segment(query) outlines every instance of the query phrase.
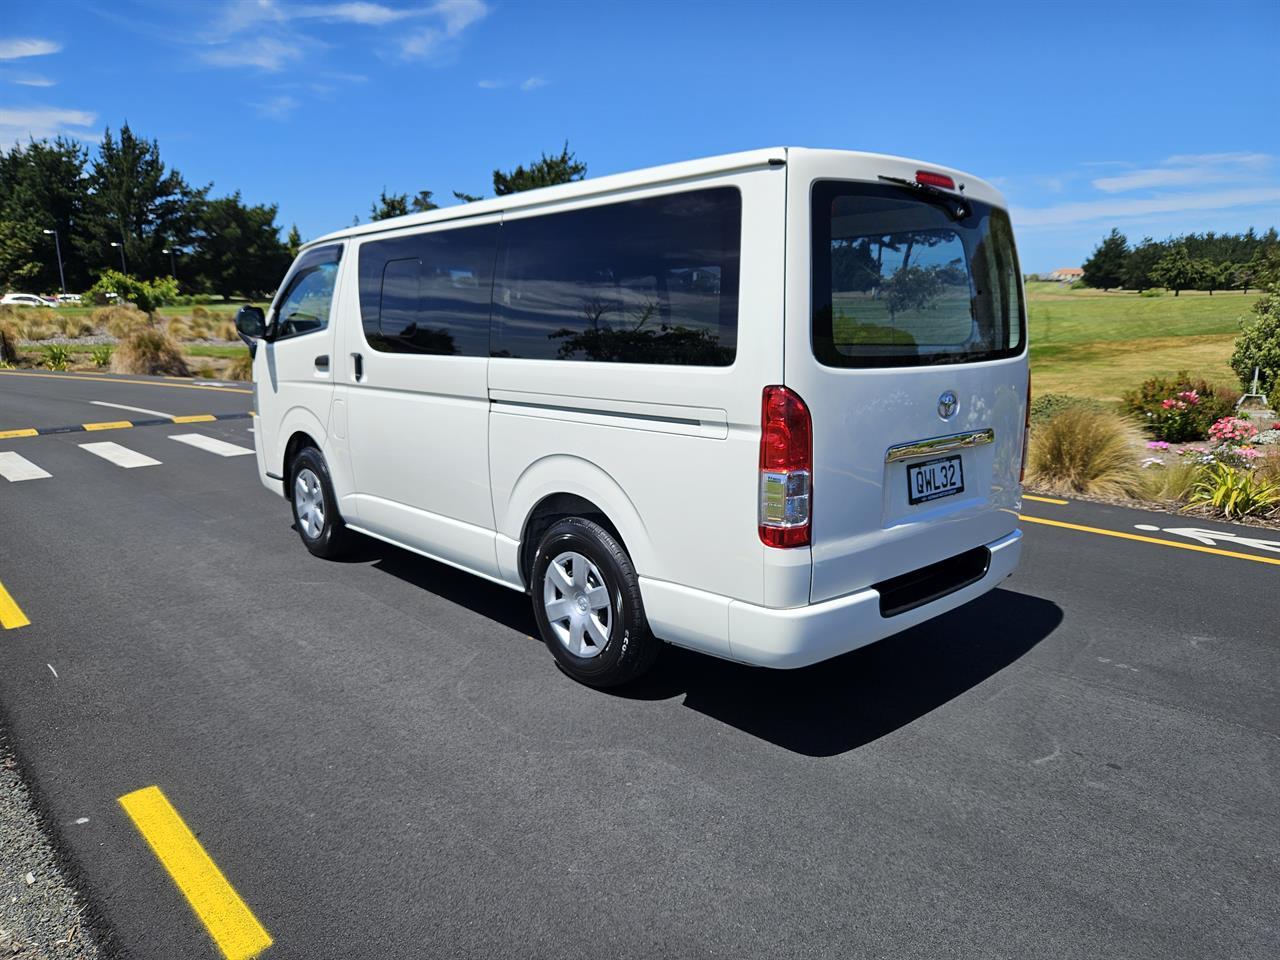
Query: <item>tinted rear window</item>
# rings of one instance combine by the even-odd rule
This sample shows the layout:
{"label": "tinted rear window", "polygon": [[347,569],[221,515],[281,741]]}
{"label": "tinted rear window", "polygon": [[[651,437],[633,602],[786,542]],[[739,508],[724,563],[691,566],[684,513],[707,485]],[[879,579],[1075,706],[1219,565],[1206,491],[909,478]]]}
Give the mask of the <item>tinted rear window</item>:
{"label": "tinted rear window", "polygon": [[741,219],[741,198],[736,188],[713,188],[508,221],[503,224],[499,274],[495,289],[494,356],[546,359],[719,366],[732,364],[736,350]]}
{"label": "tinted rear window", "polygon": [[834,366],[897,366],[975,361],[1015,355],[1022,350],[1025,327],[1020,275],[1007,212],[970,199],[968,216],[954,221],[942,206],[922,200],[910,187],[825,180],[814,185],[812,197],[813,347],[819,362]]}

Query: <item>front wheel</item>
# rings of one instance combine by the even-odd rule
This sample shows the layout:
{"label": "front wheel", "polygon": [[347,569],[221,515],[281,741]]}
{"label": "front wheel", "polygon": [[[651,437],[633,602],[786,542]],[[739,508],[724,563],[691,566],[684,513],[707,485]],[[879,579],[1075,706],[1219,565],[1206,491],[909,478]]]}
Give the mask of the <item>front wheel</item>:
{"label": "front wheel", "polygon": [[296,528],[305,546],[313,555],[324,558],[336,558],[346,551],[351,535],[339,514],[326,463],[320,451],[313,447],[306,447],[295,456],[290,467],[290,496]]}
{"label": "front wheel", "polygon": [[626,551],[606,529],[591,521],[573,516],[557,522],[545,533],[535,556],[531,579],[534,611],[543,640],[563,670],[582,683],[601,688],[619,685],[638,677],[652,665],[661,643],[652,635],[645,618],[637,576]]}

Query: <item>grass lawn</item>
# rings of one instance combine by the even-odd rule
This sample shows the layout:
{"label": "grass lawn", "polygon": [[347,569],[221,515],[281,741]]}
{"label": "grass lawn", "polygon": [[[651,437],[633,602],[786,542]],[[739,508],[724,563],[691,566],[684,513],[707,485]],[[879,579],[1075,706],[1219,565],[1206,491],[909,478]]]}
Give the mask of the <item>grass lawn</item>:
{"label": "grass lawn", "polygon": [[1252,316],[1252,306],[1260,294],[1184,292],[1181,296],[1142,297],[1129,291],[1105,293],[1092,290],[1072,290],[1055,283],[1029,283],[1027,289],[1034,393],[1059,393],[1114,400],[1147,377],[1182,370],[1239,388],[1228,362],[1241,319]]}

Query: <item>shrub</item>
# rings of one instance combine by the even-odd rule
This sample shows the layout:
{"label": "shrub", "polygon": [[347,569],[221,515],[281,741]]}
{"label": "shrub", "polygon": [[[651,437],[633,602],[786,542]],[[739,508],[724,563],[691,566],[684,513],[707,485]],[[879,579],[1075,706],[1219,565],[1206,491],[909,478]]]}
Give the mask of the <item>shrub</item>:
{"label": "shrub", "polygon": [[205,320],[213,317],[215,315],[204,306],[194,306],[191,315],[193,319],[200,320]]}
{"label": "shrub", "polygon": [[1255,319],[1242,321],[1242,333],[1237,337],[1230,363],[1245,389],[1250,389],[1255,367],[1259,370],[1260,391],[1268,395],[1270,404],[1274,410],[1280,398],[1280,290],[1274,289],[1254,303]]}
{"label": "shrub", "polygon": [[140,330],[150,328],[152,324],[148,316],[130,305],[117,305],[94,310],[90,316],[95,328],[105,329],[107,333],[119,339],[123,339]]}
{"label": "shrub", "polygon": [[106,368],[110,363],[112,351],[111,346],[103,345],[92,349],[90,353],[92,361],[97,368]]}
{"label": "shrub", "polygon": [[180,341],[194,339],[197,335],[193,329],[192,325],[179,318],[171,318],[166,322],[165,327],[167,334],[172,338]]}
{"label": "shrub", "polygon": [[1219,444],[1233,446],[1241,446],[1259,434],[1257,428],[1248,420],[1232,416],[1228,416],[1217,421],[1209,428],[1209,439]]}
{"label": "shrub", "polygon": [[253,359],[247,350],[241,355],[237,356],[224,372],[224,378],[229,380],[244,381],[252,381],[252,375]]}
{"label": "shrub", "polygon": [[1225,464],[1218,463],[1204,469],[1193,488],[1190,498],[1191,504],[1211,506],[1228,518],[1237,518],[1245,516],[1272,513],[1280,506],[1280,486],[1251,474],[1236,470]]}
{"label": "shrub", "polygon": [[68,369],[71,357],[70,352],[66,346],[58,345],[50,345],[43,348],[45,356],[43,363],[46,369],[53,371],[64,371]]}
{"label": "shrub", "polygon": [[56,324],[57,315],[55,310],[47,308],[14,307],[6,305],[0,307],[0,320],[10,324],[17,339],[40,340],[57,335],[58,331]]}
{"label": "shrub", "polygon": [[1157,288],[1155,289],[1146,289],[1139,292],[1139,297],[1150,298],[1154,298],[1164,296],[1164,291]]}
{"label": "shrub", "polygon": [[122,300],[133,303],[144,312],[151,313],[158,307],[174,302],[178,295],[177,281],[170,277],[158,278],[149,282],[111,270],[105,270],[86,295],[94,304],[107,304],[112,299],[106,295],[112,292]]}
{"label": "shrub", "polygon": [[1132,414],[1159,439],[1171,442],[1185,442],[1206,438],[1211,424],[1234,413],[1239,394],[1232,389],[1213,385],[1202,379],[1193,379],[1185,370],[1172,377],[1152,377],[1143,382],[1139,388],[1124,395],[1123,404],[1125,411]]}
{"label": "shrub", "polygon": [[120,373],[181,376],[188,376],[190,371],[176,343],[162,331],[154,328],[137,330],[121,341],[111,356],[111,370]]}
{"label": "shrub", "polygon": [[223,320],[212,331],[213,339],[228,341],[235,341],[239,339],[239,335],[233,321],[229,320]]}
{"label": "shrub", "polygon": [[1141,489],[1143,477],[1133,449],[1137,438],[1133,427],[1121,418],[1081,406],[1071,406],[1033,430],[1028,452],[1027,475],[1028,483],[1038,488],[1060,493],[1081,493],[1105,496],[1127,496]]}
{"label": "shrub", "polygon": [[1101,411],[1105,410],[1105,406],[1101,402],[1092,399],[1054,393],[1037,394],[1033,393],[1030,405],[1030,416],[1033,423],[1040,423],[1050,420],[1060,412],[1071,407],[1083,407],[1094,410]]}

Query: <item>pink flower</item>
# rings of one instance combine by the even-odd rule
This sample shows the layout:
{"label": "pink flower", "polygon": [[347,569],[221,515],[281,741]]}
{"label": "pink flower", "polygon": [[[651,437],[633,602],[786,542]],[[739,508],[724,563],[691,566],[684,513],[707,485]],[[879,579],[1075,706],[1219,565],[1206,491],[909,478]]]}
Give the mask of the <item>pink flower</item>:
{"label": "pink flower", "polygon": [[1148,441],[1146,445],[1149,449],[1167,450],[1170,446],[1169,442],[1165,441]]}

